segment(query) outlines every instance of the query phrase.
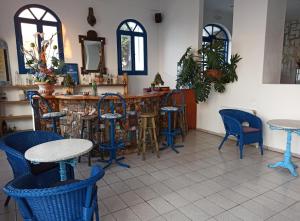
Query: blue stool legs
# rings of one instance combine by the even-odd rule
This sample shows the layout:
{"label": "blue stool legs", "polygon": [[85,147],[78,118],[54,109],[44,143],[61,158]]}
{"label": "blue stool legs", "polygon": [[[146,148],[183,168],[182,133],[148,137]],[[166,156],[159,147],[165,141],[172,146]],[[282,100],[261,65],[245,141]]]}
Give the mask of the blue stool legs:
{"label": "blue stool legs", "polygon": [[175,152],[178,154],[180,152],[175,148],[179,148],[185,146],[183,145],[175,145],[174,138],[175,140],[175,136],[181,133],[181,130],[177,128],[173,129],[172,128],[171,116],[172,112],[170,111],[167,112],[168,116],[168,126],[167,131],[161,133],[166,136],[166,139],[167,143],[162,145],[164,145],[164,147],[160,149],[162,150],[168,148],[170,148]]}
{"label": "blue stool legs", "polygon": [[123,157],[117,158],[117,150],[122,148],[124,147],[124,143],[122,142],[116,143],[115,140],[115,121],[114,119],[110,119],[109,121],[110,125],[110,142],[108,145],[102,144],[100,144],[100,148],[104,150],[109,150],[110,154],[109,159],[107,160],[101,160],[101,162],[104,162],[108,164],[103,167],[105,169],[109,167],[113,163],[115,163],[120,166],[124,167],[129,168],[130,166],[124,163],[120,162],[120,161],[125,159],[125,157]]}

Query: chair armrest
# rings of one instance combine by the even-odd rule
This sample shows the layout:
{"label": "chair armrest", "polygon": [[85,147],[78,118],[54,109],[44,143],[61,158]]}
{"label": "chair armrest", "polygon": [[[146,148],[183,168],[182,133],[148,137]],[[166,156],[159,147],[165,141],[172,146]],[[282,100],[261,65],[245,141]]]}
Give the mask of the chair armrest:
{"label": "chair armrest", "polygon": [[224,123],[226,131],[227,132],[231,134],[241,134],[242,132],[242,126],[240,122],[236,119],[227,115],[222,115],[222,116]]}

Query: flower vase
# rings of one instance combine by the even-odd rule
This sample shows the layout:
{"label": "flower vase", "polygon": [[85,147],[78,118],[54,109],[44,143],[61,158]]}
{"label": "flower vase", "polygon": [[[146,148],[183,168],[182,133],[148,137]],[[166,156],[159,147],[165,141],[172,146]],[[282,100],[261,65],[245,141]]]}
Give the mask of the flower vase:
{"label": "flower vase", "polygon": [[54,90],[54,84],[50,84],[45,82],[35,82],[35,85],[38,85],[39,88],[38,91],[42,96],[49,96],[53,94]]}

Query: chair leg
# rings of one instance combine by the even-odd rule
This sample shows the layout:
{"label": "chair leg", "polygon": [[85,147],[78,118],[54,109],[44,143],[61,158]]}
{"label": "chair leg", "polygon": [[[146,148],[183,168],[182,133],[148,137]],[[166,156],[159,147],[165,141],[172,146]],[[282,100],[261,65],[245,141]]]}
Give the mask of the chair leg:
{"label": "chair leg", "polygon": [[244,145],[241,143],[239,144],[240,154],[240,159],[243,159],[243,149]]}
{"label": "chair leg", "polygon": [[260,141],[259,144],[261,155],[265,154],[263,152],[263,141]]}
{"label": "chair leg", "polygon": [[5,201],[4,206],[7,207],[11,198],[12,197],[8,196],[7,197]]}
{"label": "chair leg", "polygon": [[222,147],[225,141],[228,139],[229,135],[229,134],[226,133],[225,136],[222,141],[218,148],[220,150]]}

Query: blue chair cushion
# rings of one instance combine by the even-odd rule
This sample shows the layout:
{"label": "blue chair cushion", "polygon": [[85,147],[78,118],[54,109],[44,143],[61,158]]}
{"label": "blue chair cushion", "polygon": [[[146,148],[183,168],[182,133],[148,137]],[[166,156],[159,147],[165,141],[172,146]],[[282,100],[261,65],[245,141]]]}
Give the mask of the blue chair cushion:
{"label": "blue chair cushion", "polygon": [[174,112],[178,111],[178,107],[168,106],[164,107],[162,107],[161,110],[164,111],[170,111]]}
{"label": "blue chair cushion", "polygon": [[57,118],[62,117],[67,115],[63,112],[48,112],[50,113],[46,113],[42,115],[42,118],[46,119],[49,118],[49,119],[52,118]]}
{"label": "blue chair cushion", "polygon": [[122,117],[122,115],[118,113],[105,113],[107,114],[103,114],[102,113],[101,118],[108,119],[118,119]]}

